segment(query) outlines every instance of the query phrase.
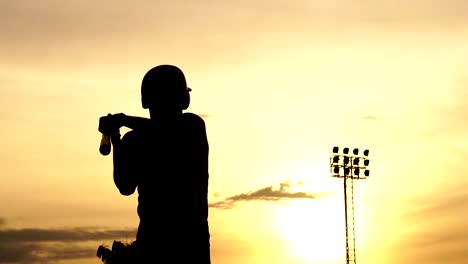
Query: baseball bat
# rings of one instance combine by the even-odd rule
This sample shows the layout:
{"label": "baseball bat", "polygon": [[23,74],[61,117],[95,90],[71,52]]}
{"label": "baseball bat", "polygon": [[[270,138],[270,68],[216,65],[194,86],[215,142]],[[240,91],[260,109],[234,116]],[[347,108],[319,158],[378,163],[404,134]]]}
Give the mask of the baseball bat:
{"label": "baseball bat", "polygon": [[111,152],[111,146],[110,137],[108,135],[102,134],[102,136],[100,144],[99,151],[102,155],[106,156],[107,155]]}

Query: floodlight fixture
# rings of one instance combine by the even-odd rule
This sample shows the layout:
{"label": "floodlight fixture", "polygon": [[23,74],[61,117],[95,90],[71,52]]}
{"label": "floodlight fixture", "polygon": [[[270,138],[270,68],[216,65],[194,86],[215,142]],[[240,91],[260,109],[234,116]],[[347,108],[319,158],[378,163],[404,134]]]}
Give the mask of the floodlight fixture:
{"label": "floodlight fixture", "polygon": [[347,165],[349,162],[349,157],[347,156],[346,155],[343,159],[344,164]]}
{"label": "floodlight fixture", "polygon": [[371,174],[367,166],[369,166],[369,149],[361,150],[361,156],[358,148],[352,148],[352,153],[349,153],[351,148],[340,148],[336,146],[333,149],[333,153],[330,159],[330,172],[332,177],[343,179],[343,186],[345,202],[344,204],[345,214],[346,236],[346,259],[348,264],[355,263],[356,249],[355,245],[354,200],[354,180],[359,180],[366,179]]}
{"label": "floodlight fixture", "polygon": [[359,176],[360,172],[360,169],[359,168],[355,168],[354,170],[354,174],[355,176]]}
{"label": "floodlight fixture", "polygon": [[340,168],[337,166],[335,166],[333,170],[333,171],[335,174],[339,174]]}
{"label": "floodlight fixture", "polygon": [[336,164],[339,162],[339,156],[334,156],[333,159],[333,163]]}
{"label": "floodlight fixture", "polygon": [[359,163],[360,159],[358,158],[354,158],[353,161],[353,165],[355,166],[359,166]]}
{"label": "floodlight fixture", "polygon": [[369,159],[365,159],[364,161],[364,165],[367,166],[369,166]]}

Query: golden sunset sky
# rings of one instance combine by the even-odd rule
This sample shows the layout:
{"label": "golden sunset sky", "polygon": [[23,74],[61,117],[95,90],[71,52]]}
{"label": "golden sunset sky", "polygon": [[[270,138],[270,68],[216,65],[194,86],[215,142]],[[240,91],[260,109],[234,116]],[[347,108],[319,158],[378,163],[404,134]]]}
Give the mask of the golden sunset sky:
{"label": "golden sunset sky", "polygon": [[[140,83],[146,71],[159,64],[175,64],[185,72],[188,84],[192,89],[192,103],[188,110],[205,118],[210,148],[209,187],[212,264],[326,264],[345,263],[345,237],[342,181],[330,177],[329,159],[333,146],[370,149],[370,178],[355,183],[357,260],[362,264],[468,263],[468,227],[465,214],[468,209],[468,180],[466,176],[468,152],[468,2],[457,0],[385,0],[363,1],[337,0],[321,1],[303,0],[173,1],[0,0],[0,181],[0,263],[16,264],[23,263],[67,264],[100,263],[94,254],[100,243],[110,245],[114,239],[132,241],[138,222],[136,211],[137,195],[121,196],[112,182],[112,156],[102,156],[97,152],[101,135],[97,130],[99,117],[112,112],[149,117],[140,102]],[[160,186],[172,189],[178,196],[178,186]]]}

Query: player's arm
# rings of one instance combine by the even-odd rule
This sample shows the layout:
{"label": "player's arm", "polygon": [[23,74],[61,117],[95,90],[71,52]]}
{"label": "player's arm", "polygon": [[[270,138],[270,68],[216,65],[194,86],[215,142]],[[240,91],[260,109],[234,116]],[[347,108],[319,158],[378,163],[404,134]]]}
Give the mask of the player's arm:
{"label": "player's arm", "polygon": [[142,129],[149,126],[151,124],[151,120],[148,118],[133,116],[126,115],[123,113],[119,113],[117,114],[109,114],[100,118],[99,127],[99,131],[104,134],[109,135],[116,134],[114,133],[124,126],[132,129]]}
{"label": "player's arm", "polygon": [[132,131],[126,133],[122,139],[120,139],[120,134],[117,133],[111,136],[113,147],[113,176],[114,182],[116,186],[119,190],[122,195],[128,196],[134,193],[137,186],[137,179],[136,174],[139,173],[134,171],[136,162],[134,152],[133,147],[135,147],[134,140],[134,135]]}
{"label": "player's arm", "polygon": [[199,209],[202,209],[198,212],[201,214],[199,219],[207,219],[208,215],[207,198],[208,193],[209,169],[209,146],[205,123],[203,119],[197,115],[191,113],[187,113],[183,116],[187,119],[188,127],[188,131],[190,131],[190,136],[195,148],[191,150],[195,152],[190,153],[194,171],[194,175],[197,179],[196,183],[197,201]]}
{"label": "player's arm", "polygon": [[113,175],[115,184],[122,195],[129,195],[133,194],[136,188],[137,184],[136,176],[138,175],[135,153],[137,153],[136,146],[136,140],[134,132],[132,131],[128,133],[121,139],[119,129],[123,126],[133,129],[141,129],[149,125],[150,125],[150,119],[141,117],[129,116],[122,113],[109,115],[100,118],[99,132],[110,136],[113,147],[113,160],[114,170]]}
{"label": "player's arm", "polygon": [[127,127],[131,129],[141,129],[146,127],[150,125],[151,121],[149,118],[140,117],[124,115],[123,116],[121,119],[121,126],[123,126]]}

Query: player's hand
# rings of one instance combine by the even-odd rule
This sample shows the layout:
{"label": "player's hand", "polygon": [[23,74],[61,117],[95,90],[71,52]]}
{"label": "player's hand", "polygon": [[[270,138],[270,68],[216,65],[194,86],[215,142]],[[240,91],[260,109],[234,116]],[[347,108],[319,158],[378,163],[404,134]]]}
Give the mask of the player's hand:
{"label": "player's hand", "polygon": [[100,117],[99,121],[99,125],[98,129],[102,134],[109,135],[115,134],[120,132],[119,131],[120,127],[122,127],[125,121],[126,115],[122,113],[117,113],[119,114],[109,114],[105,116]]}
{"label": "player's hand", "polygon": [[125,121],[127,116],[123,113],[118,113],[113,115],[112,114],[113,124],[118,128],[116,129],[120,129],[123,125],[124,127]]}

